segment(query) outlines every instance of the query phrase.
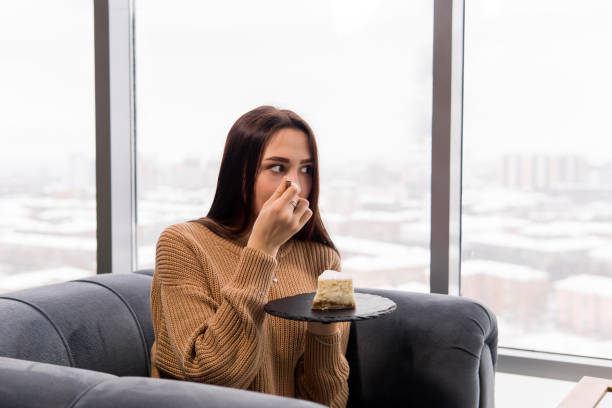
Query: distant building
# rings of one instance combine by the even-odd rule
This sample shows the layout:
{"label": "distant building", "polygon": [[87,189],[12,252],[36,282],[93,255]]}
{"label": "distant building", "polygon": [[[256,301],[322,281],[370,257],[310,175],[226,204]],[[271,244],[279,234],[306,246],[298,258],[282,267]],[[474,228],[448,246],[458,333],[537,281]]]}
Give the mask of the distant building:
{"label": "distant building", "polygon": [[[568,277],[575,274],[577,270],[583,271],[589,267],[589,252],[607,243],[605,239],[589,236],[567,236],[563,237],[549,236],[535,236],[535,232],[524,226],[525,232],[487,232],[473,233],[465,238],[463,246],[465,252],[477,254],[478,258],[505,263],[527,265],[536,269],[550,272],[552,280]],[[551,233],[556,233],[551,227]],[[527,236],[532,232],[534,236]]]}
{"label": "distant building", "polygon": [[11,270],[7,273],[12,274],[68,266],[79,269],[96,271],[96,237],[83,237],[52,234],[28,233],[11,232],[0,234],[0,264],[11,265]]}
{"label": "distant building", "polygon": [[589,168],[586,162],[583,158],[573,155],[553,156],[537,154],[531,155],[508,154],[503,157],[502,169],[501,174],[503,186],[507,187],[537,190],[561,187],[585,185],[589,182]]}
{"label": "distant building", "polygon": [[319,207],[331,213],[341,214],[346,215],[350,214],[357,209],[357,202],[356,197],[358,190],[358,186],[355,182],[339,180],[333,180],[326,184],[322,184],[321,199],[319,203]]}
{"label": "distant building", "polygon": [[407,234],[407,229],[410,225],[419,223],[422,217],[422,211],[410,209],[391,212],[389,211],[369,211],[361,210],[350,213],[350,215],[340,215],[339,213],[324,215],[324,220],[331,231],[335,234],[360,238],[375,241],[382,241],[392,243],[397,243],[403,241]]}
{"label": "distant building", "polygon": [[461,287],[462,295],[479,300],[506,320],[511,321],[519,326],[528,327],[536,325],[546,313],[549,287],[549,277],[546,272],[521,265],[475,259],[462,262],[461,273],[462,278]]}
{"label": "distant building", "polygon": [[612,277],[607,277],[596,275],[578,274],[559,281],[554,284],[555,317],[557,326],[570,332],[581,335],[610,339],[612,335],[612,283]]}
{"label": "distant building", "polygon": [[410,284],[429,285],[429,249],[414,247],[347,236],[335,236],[334,241],[342,256],[342,270],[353,274],[355,286],[359,287],[394,288],[398,289]]}

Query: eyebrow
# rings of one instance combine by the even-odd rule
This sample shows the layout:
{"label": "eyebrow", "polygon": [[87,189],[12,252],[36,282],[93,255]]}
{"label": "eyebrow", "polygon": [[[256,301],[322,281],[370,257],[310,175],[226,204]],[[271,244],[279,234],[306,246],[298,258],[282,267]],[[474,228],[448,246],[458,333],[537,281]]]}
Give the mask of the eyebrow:
{"label": "eyebrow", "polygon": [[[275,157],[270,157],[264,160],[275,161],[277,161],[287,163],[291,162],[290,161],[290,160],[286,158],[274,156]],[[311,163],[315,161],[311,158],[308,159],[305,159],[300,161],[301,164],[306,163]]]}

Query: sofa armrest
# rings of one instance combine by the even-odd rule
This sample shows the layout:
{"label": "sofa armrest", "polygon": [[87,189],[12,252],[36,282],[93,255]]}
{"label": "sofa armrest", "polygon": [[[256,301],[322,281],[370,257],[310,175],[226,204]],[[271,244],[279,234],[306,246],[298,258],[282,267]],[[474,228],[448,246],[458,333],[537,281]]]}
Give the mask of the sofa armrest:
{"label": "sofa armrest", "polygon": [[356,289],[357,292],[365,292],[387,297],[396,302],[398,308],[389,315],[382,318],[352,323],[347,356],[351,369],[349,380],[349,407],[388,406],[465,407],[475,408],[494,407],[493,393],[495,369],[497,357],[497,324],[494,314],[479,302],[463,297],[374,289]]}
{"label": "sofa armrest", "polygon": [[17,408],[48,407],[67,408],[138,408],[145,407],[168,408],[195,408],[256,407],[323,408],[322,405],[307,401],[212,385],[173,380],[142,377],[122,377],[90,370],[4,357],[0,357],[0,399],[2,406]]}

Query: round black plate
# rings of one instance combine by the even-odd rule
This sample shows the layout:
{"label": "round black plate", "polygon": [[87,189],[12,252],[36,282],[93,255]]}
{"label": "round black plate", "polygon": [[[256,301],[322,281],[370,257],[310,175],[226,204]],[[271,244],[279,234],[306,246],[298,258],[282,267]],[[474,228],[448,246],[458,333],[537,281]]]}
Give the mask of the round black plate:
{"label": "round black plate", "polygon": [[390,299],[381,296],[364,293],[355,293],[356,309],[316,310],[311,309],[315,292],[311,292],[283,298],[268,302],[264,307],[265,312],[278,317],[291,320],[306,321],[329,323],[334,322],[366,320],[383,316],[392,313],[396,308],[396,304]]}

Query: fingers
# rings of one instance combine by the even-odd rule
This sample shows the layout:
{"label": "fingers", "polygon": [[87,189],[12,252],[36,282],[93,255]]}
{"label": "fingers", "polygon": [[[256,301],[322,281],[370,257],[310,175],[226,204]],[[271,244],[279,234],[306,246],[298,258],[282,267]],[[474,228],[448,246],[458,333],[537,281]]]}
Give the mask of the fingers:
{"label": "fingers", "polygon": [[300,194],[301,190],[300,186],[296,183],[293,182],[286,177],[283,177],[283,181],[281,182],[285,187],[285,189],[283,193],[285,195],[294,195]]}
{"label": "fingers", "polygon": [[291,201],[297,201],[299,200],[299,196],[300,190],[298,185],[294,183],[292,183],[284,192],[280,197],[280,201],[283,203],[288,203]]}
{"label": "fingers", "polygon": [[299,223],[299,229],[300,229],[306,224],[313,214],[312,210],[311,210],[308,208],[307,207],[304,213],[300,218]]}
{"label": "fingers", "polygon": [[308,208],[309,204],[309,201],[306,199],[299,197],[294,200],[297,202],[297,206],[295,207],[294,214],[300,214],[305,210],[303,209]]}
{"label": "fingers", "polygon": [[312,210],[309,207],[309,201],[303,198],[299,198],[298,204],[295,209],[294,213],[294,217],[298,219],[298,224],[300,230],[303,227],[313,214]]}
{"label": "fingers", "polygon": [[284,177],[277,187],[277,188],[270,197],[268,201],[273,201],[277,199],[282,196],[282,195],[287,189],[287,188],[291,186],[291,181]]}
{"label": "fingers", "polygon": [[299,204],[300,200],[299,194],[301,190],[298,184],[292,182],[285,177],[279,185],[268,201],[272,205],[278,210],[283,211],[288,208],[294,211],[294,208],[290,202],[294,201]]}
{"label": "fingers", "polygon": [[[305,223],[309,220],[313,213],[310,209],[308,200],[298,196],[301,191],[300,186],[284,177],[283,179],[273,194],[268,201],[276,201],[275,206],[278,209],[286,208],[291,214],[288,218],[297,221],[298,230],[302,228]],[[292,201],[296,201],[297,205],[293,207]]]}
{"label": "fingers", "polygon": [[289,203],[290,201],[297,200],[297,196],[301,192],[301,188],[298,184],[294,183],[286,177],[283,177],[283,179],[269,199],[271,202],[281,198],[283,203]]}

